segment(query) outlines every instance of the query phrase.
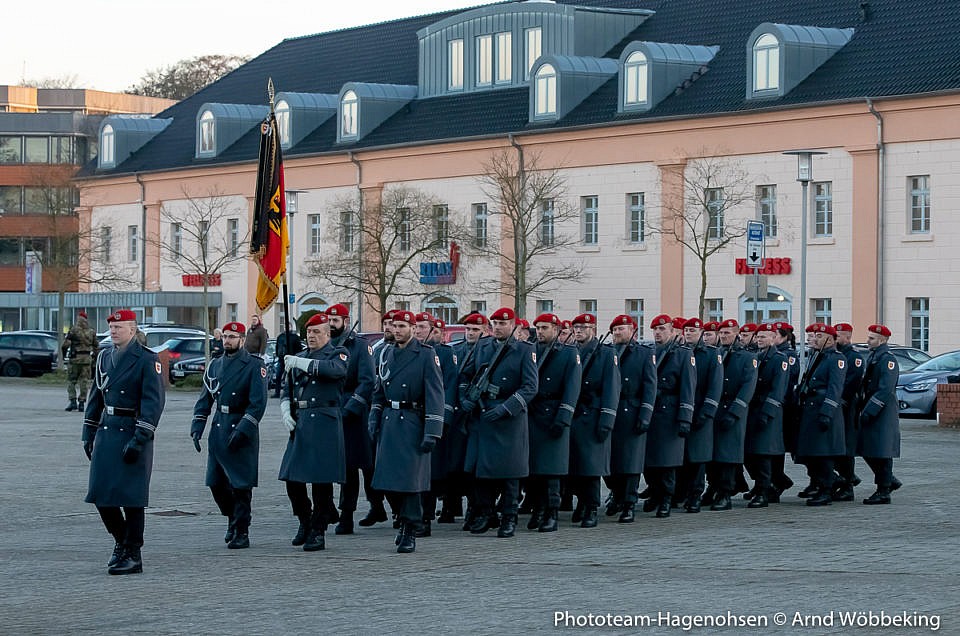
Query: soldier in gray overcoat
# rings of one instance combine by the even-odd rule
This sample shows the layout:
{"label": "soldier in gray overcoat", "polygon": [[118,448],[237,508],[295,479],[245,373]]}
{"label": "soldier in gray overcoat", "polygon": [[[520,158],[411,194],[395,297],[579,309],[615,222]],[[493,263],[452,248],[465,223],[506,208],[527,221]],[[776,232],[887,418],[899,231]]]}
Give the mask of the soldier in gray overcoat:
{"label": "soldier in gray overcoat", "polygon": [[585,528],[597,527],[600,501],[600,478],[610,473],[611,442],[610,435],[614,426],[621,387],[620,375],[616,351],[612,346],[602,344],[596,337],[596,316],[586,313],[578,316],[573,320],[573,333],[578,346],[582,366],[580,395],[571,427],[569,482],[578,501],[571,520]]}
{"label": "soldier in gray overcoat", "polygon": [[444,396],[439,357],[430,346],[422,344],[412,336],[416,317],[411,311],[396,311],[393,318],[395,345],[385,350],[378,383],[374,393],[368,425],[371,436],[377,443],[376,463],[373,485],[378,491],[384,491],[400,521],[400,532],[396,539],[397,551],[403,553],[415,552],[415,533],[422,520],[421,493],[430,489],[430,453],[434,450],[443,430]]}
{"label": "soldier in gray overcoat", "polygon": [[241,549],[249,547],[248,530],[250,526],[252,490],[258,484],[259,448],[259,425],[267,404],[266,370],[262,361],[243,348],[244,324],[232,321],[222,328],[224,355],[212,360],[203,375],[203,387],[195,405],[191,434],[197,452],[201,452],[200,441],[210,413],[215,412],[210,432],[205,483],[210,489],[222,515],[228,517],[228,529],[224,539],[229,549]]}
{"label": "soldier in gray overcoat", "polygon": [[837,477],[834,486],[833,501],[854,501],[854,488],[861,481],[855,472],[855,459],[858,441],[859,418],[857,395],[861,385],[865,369],[864,356],[857,351],[852,342],[854,327],[848,323],[838,323],[834,325],[837,332],[837,350],[844,356],[846,369],[842,399],[845,427],[844,426],[845,453],[834,460]]}
{"label": "soldier in gray overcoat", "polygon": [[474,355],[461,369],[460,403],[464,411],[480,413],[469,424],[465,469],[474,474],[477,514],[469,532],[480,535],[491,528],[497,495],[501,496],[502,516],[497,536],[509,537],[515,534],[519,493],[519,479],[527,476],[529,469],[529,451],[528,406],[537,394],[538,382],[535,351],[532,343],[519,341],[512,337],[517,325],[514,310],[504,307],[490,315],[493,337],[479,342]]}
{"label": "soldier in gray overcoat", "polygon": [[708,468],[709,485],[716,493],[710,510],[728,510],[732,508],[732,497],[736,490],[736,476],[743,473],[741,467],[744,457],[744,443],[749,404],[755,389],[758,363],[754,354],[742,348],[738,341],[739,325],[735,319],[726,319],[719,324],[720,353],[724,372],[724,380],[719,407],[714,422],[714,455],[712,464]]}
{"label": "soldier in gray overcoat", "polygon": [[614,318],[610,325],[613,344],[617,353],[621,379],[621,388],[612,437],[610,475],[604,479],[611,491],[612,498],[606,509],[607,517],[620,513],[618,521],[622,523],[634,522],[634,509],[637,502],[640,477],[644,469],[647,439],[657,394],[657,375],[654,349],[647,345],[641,345],[634,338],[638,327],[632,316],[623,314]]}
{"label": "soldier in gray overcoat", "polygon": [[[292,544],[296,546],[302,545],[305,552],[325,549],[325,531],[335,511],[333,500],[333,483],[344,483],[346,473],[345,448],[340,409],[342,389],[349,368],[349,354],[344,347],[335,347],[330,340],[329,317],[318,312],[306,322],[307,350],[286,357],[280,407],[283,424],[291,434],[282,459],[278,478],[284,481],[294,514],[300,523]],[[312,483],[312,505],[305,486]]]}
{"label": "soldier in gray overcoat", "polygon": [[785,355],[776,349],[776,326],[772,323],[759,325],[755,338],[758,348],[758,366],[756,387],[750,405],[744,447],[746,468],[755,482],[748,508],[768,507],[771,487],[773,457],[784,454],[783,433],[783,402],[789,377],[789,364]]}
{"label": "soldier in gray overcoat", "polygon": [[844,358],[836,349],[836,332],[834,326],[817,323],[810,330],[814,335],[815,356],[801,381],[799,389],[800,419],[797,447],[798,458],[806,465],[812,482],[818,490],[807,500],[807,506],[822,506],[831,504],[834,481],[834,457],[844,454],[844,418],[841,404],[846,365]]}
{"label": "soldier in gray overcoat", "polygon": [[533,321],[537,336],[536,352],[538,369],[538,391],[529,408],[530,476],[527,485],[527,495],[533,503],[531,517],[526,528],[543,532],[557,531],[560,500],[560,478],[568,473],[570,453],[570,428],[581,385],[581,370],[579,353],[576,348],[558,340],[562,322],[555,314],[543,313]]}
{"label": "soldier in gray overcoat", "polygon": [[723,386],[723,372],[722,361],[716,347],[708,342],[708,334],[712,341],[716,340],[718,323],[712,321],[706,326],[699,318],[693,317],[684,322],[684,338],[688,346],[692,348],[696,364],[697,377],[693,419],[690,432],[686,439],[684,451],[684,463],[678,474],[676,494],[684,496],[683,507],[687,513],[699,513],[701,508],[701,497],[704,491],[706,465],[713,459],[714,422]]}
{"label": "soldier in gray overcoat", "polygon": [[858,402],[859,412],[859,437],[857,445],[857,454],[863,457],[875,475],[876,492],[862,502],[869,505],[890,503],[892,490],[899,488],[901,484],[893,475],[893,458],[900,458],[900,435],[898,403],[896,397],[896,386],[899,375],[899,368],[896,358],[890,352],[887,343],[891,333],[888,327],[879,324],[868,327],[868,345],[871,349],[870,357],[866,365]]}
{"label": "soldier in gray overcoat", "polygon": [[144,510],[149,502],[149,490],[152,468],[154,435],[164,407],[164,395],[161,366],[156,354],[143,346],[135,338],[137,331],[136,316],[132,310],[122,309],[114,312],[107,318],[113,347],[98,355],[94,381],[85,410],[82,437],[84,451],[90,461],[89,484],[85,502],[95,504],[106,529],[115,538],[115,546],[107,567],[110,574],[129,574],[142,572],[141,550],[144,530]]}

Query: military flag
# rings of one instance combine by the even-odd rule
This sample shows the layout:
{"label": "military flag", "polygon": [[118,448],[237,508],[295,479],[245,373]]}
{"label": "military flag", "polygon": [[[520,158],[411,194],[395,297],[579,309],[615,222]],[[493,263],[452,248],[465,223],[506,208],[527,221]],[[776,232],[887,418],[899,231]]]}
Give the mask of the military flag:
{"label": "military flag", "polygon": [[282,157],[278,127],[272,108],[268,118],[262,123],[255,205],[252,226],[251,251],[258,264],[259,275],[257,283],[256,300],[259,311],[264,312],[274,303],[279,292],[286,270],[286,262],[289,245]]}

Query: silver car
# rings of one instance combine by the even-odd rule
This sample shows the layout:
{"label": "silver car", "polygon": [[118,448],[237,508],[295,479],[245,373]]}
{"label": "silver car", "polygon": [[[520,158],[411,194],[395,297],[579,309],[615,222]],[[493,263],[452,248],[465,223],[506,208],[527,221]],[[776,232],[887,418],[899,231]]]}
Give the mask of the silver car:
{"label": "silver car", "polygon": [[938,384],[947,383],[949,377],[960,375],[960,351],[954,351],[937,356],[907,372],[901,372],[896,389],[898,403],[901,416],[935,417],[937,410],[936,401]]}

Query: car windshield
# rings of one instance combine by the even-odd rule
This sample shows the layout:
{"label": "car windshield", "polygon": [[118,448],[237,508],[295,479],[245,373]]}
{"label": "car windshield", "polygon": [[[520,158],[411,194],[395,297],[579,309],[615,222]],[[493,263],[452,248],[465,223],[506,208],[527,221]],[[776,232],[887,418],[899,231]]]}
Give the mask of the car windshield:
{"label": "car windshield", "polygon": [[913,370],[914,372],[953,371],[960,370],[960,350],[935,357],[924,363],[919,365]]}

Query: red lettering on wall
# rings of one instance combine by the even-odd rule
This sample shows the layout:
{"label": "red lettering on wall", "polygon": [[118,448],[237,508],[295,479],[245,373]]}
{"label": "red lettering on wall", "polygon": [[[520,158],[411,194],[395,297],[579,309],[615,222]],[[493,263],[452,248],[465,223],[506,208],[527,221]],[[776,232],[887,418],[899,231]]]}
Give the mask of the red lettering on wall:
{"label": "red lettering on wall", "polygon": [[[763,275],[787,275],[791,274],[792,270],[791,258],[787,257],[781,258],[764,258],[764,264],[759,273]],[[735,273],[739,275],[746,275],[753,274],[754,270],[748,267],[745,258],[738,258],[735,262]]]}
{"label": "red lettering on wall", "polygon": [[[204,275],[200,274],[184,274],[182,277],[182,285],[188,287],[202,287],[204,284]],[[218,273],[214,274],[210,274],[206,276],[208,288],[209,286],[221,286],[221,275]]]}

